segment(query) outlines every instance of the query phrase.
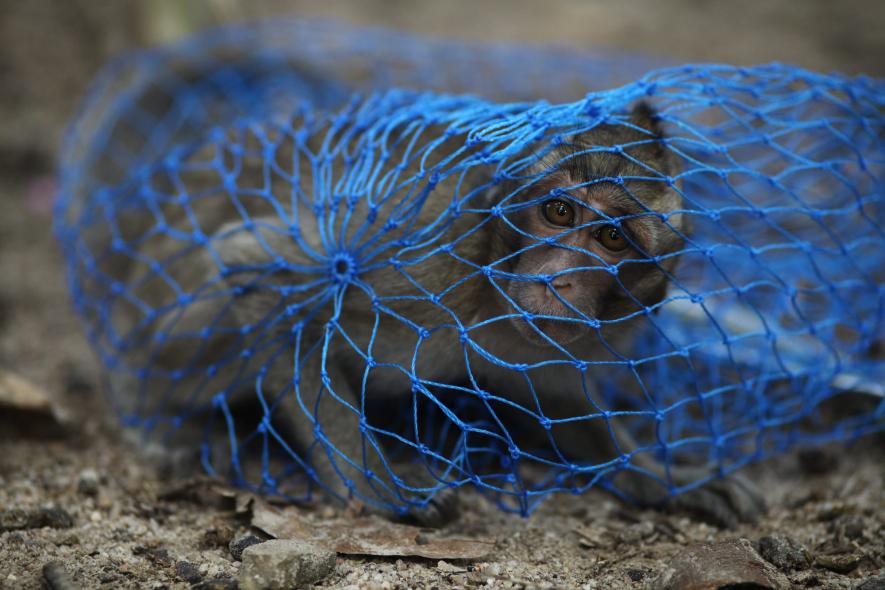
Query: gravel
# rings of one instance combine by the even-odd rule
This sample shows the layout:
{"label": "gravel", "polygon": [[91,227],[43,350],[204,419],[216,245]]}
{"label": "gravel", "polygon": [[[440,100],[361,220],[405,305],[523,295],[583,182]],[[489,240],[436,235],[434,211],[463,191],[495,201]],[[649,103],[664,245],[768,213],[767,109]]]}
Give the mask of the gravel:
{"label": "gravel", "polygon": [[759,553],[769,562],[782,571],[801,570],[809,567],[811,559],[808,552],[802,543],[787,535],[775,534],[763,537],[759,541]]}

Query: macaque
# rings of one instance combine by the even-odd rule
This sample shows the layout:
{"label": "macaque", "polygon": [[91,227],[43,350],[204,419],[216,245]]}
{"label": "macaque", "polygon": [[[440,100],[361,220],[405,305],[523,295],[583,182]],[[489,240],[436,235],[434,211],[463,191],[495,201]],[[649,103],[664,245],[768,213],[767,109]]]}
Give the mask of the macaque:
{"label": "macaque", "polygon": [[[466,132],[437,122],[407,121],[382,140],[351,125],[338,126],[297,119],[288,126],[248,124],[220,132],[155,171],[121,200],[145,199],[150,207],[118,207],[111,231],[84,236],[106,278],[86,288],[100,290],[110,281],[126,286],[126,297],[111,298],[109,318],[121,340],[119,358],[128,368],[148,367],[149,376],[134,370],[114,384],[117,396],[129,396],[137,414],[170,417],[224,403],[232,407],[245,400],[261,403],[268,427],[304,458],[324,489],[337,499],[381,497],[410,506],[409,515],[430,526],[449,522],[457,512],[457,487],[442,490],[425,503],[413,498],[437,485],[437,476],[423,463],[396,464],[386,456],[386,433],[361,420],[367,400],[390,400],[389,412],[403,411],[398,400],[433,383],[462,384],[498,404],[501,424],[546,421],[544,435],[563,457],[577,465],[603,464],[635,449],[627,430],[600,415],[597,383],[608,362],[626,359],[635,324],[664,296],[688,230],[678,186],[676,158],[667,147],[656,113],[642,102],[630,113],[578,131],[545,135],[505,160],[482,161],[483,141],[469,143]],[[760,496],[747,482],[733,476],[668,499],[665,487],[646,474],[626,469],[612,476],[617,487],[642,504],[677,504],[725,525],[751,519],[765,508]],[[698,468],[663,466],[646,454],[634,455],[632,464],[678,486],[698,479]],[[348,184],[360,166],[373,168],[372,184]],[[303,137],[296,132],[301,125],[312,130]]]}

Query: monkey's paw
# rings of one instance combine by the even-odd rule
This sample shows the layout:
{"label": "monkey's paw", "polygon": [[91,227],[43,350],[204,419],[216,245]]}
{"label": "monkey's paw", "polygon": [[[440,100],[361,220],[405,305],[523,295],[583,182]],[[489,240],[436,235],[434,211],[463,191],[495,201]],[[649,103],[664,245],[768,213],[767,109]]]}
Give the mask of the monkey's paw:
{"label": "monkey's paw", "polygon": [[424,506],[410,508],[407,519],[423,527],[440,528],[457,520],[460,514],[460,503],[456,488],[445,488],[439,490]]}
{"label": "monkey's paw", "polygon": [[753,523],[767,511],[766,502],[758,488],[747,479],[739,475],[733,475],[729,477],[712,481],[702,487],[684,492],[670,499],[669,506],[674,510],[686,512],[706,522],[725,528],[734,528],[741,523]]}
{"label": "monkey's paw", "polygon": [[[631,500],[641,505],[688,513],[695,518],[723,528],[735,528],[738,524],[755,522],[767,509],[764,497],[754,484],[742,476],[734,474],[726,478],[713,480],[700,487],[669,497],[667,487],[662,484],[663,467],[655,465],[649,470],[662,472],[658,479],[636,471],[622,471],[615,476],[613,484]],[[684,486],[702,479],[707,474],[704,469],[685,467],[671,467],[670,474],[674,486]]]}

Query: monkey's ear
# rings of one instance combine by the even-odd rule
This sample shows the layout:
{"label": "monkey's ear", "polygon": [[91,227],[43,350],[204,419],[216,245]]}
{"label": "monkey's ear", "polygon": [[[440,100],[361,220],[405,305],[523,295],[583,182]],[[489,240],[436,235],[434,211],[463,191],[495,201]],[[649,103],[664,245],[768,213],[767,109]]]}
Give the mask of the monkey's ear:
{"label": "monkey's ear", "polygon": [[661,141],[666,137],[663,127],[661,118],[657,111],[646,101],[640,101],[634,107],[630,116],[630,123],[649,132],[650,136],[642,131],[636,131],[641,136],[640,140],[655,140],[644,144],[637,150],[639,158],[663,173],[671,176],[677,173],[678,163],[676,154]]}
{"label": "monkey's ear", "polygon": [[634,107],[631,113],[630,121],[635,125],[651,132],[656,137],[660,138],[664,137],[660,117],[655,109],[645,101],[640,101]]}

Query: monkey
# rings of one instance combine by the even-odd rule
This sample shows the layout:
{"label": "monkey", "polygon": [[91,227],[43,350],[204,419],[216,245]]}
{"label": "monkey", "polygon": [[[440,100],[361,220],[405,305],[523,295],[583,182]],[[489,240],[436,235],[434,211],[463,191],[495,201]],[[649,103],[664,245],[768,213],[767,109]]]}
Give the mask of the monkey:
{"label": "monkey", "polygon": [[[251,399],[263,407],[262,427],[305,457],[304,468],[333,498],[377,498],[407,506],[408,517],[434,527],[451,521],[458,513],[457,493],[450,487],[419,501],[438,484],[438,475],[425,463],[393,465],[384,447],[390,435],[365,421],[366,400],[388,402],[392,413],[402,394],[422,395],[431,384],[465,383],[485,400],[507,406],[495,417],[504,428],[514,420],[544,423],[545,436],[564,460],[577,465],[605,465],[637,449],[630,433],[602,411],[597,388],[611,362],[628,359],[633,327],[663,299],[689,226],[674,182],[678,166],[653,108],[641,102],[630,112],[562,133],[549,132],[504,161],[489,160],[489,141],[471,141],[466,130],[435,121],[412,120],[378,138],[359,125],[359,103],[313,120],[305,110],[283,124],[254,122],[216,129],[200,141],[161,160],[147,176],[119,184],[109,230],[84,236],[99,269],[85,290],[103,296],[118,340],[116,361],[127,368],[113,388],[129,398],[135,413],[167,417]],[[664,465],[644,453],[629,458],[639,469],[614,472],[617,487],[642,505],[676,504],[726,526],[752,519],[765,509],[761,495],[743,478],[729,477],[670,498],[660,479],[684,486],[700,478],[700,468]],[[365,167],[373,169],[375,185],[336,192]],[[409,94],[390,108],[408,111]]]}

